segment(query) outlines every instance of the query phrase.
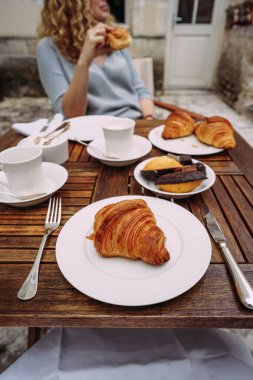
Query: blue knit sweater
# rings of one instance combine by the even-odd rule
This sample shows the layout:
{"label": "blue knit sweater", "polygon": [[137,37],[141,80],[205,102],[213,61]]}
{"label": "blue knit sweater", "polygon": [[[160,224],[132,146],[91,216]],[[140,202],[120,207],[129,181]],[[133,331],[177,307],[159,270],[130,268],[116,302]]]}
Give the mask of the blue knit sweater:
{"label": "blue knit sweater", "polygon": [[[136,119],[142,116],[140,108],[139,100],[143,98],[151,98],[151,97],[137,73],[133,65],[128,49],[124,49],[105,56],[104,64],[100,65],[94,61],[90,64],[89,71],[88,100],[88,105],[86,115],[111,115]],[[46,36],[38,42],[37,49],[37,60],[40,78],[45,91],[49,98],[55,111],[63,113],[61,105],[62,99],[71,81],[76,65],[69,62],[63,57],[52,40]]]}

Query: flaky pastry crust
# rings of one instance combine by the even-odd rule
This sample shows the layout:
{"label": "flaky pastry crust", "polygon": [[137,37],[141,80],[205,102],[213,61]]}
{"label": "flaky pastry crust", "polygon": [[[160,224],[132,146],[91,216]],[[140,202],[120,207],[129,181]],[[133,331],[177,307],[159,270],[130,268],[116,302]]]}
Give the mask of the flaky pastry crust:
{"label": "flaky pastry crust", "polygon": [[137,198],[132,200],[126,200],[113,204],[108,205],[99,210],[95,216],[94,227],[94,233],[92,236],[96,250],[101,257],[112,257],[119,256],[135,260],[140,259],[147,263],[155,265],[164,263],[169,260],[170,256],[168,251],[165,246],[165,236],[162,230],[157,226],[155,217],[145,201]]}
{"label": "flaky pastry crust", "polygon": [[127,29],[119,27],[116,27],[111,31],[106,34],[105,44],[111,48],[113,50],[120,50],[129,47],[132,40],[132,39]]}
{"label": "flaky pastry crust", "polygon": [[222,117],[218,116],[214,116],[209,118],[197,125],[195,130],[195,134],[198,139],[205,144],[213,146],[217,148],[227,149],[231,149],[236,146],[236,142],[234,136],[234,131],[232,126],[230,122],[226,119]]}
{"label": "flaky pastry crust", "polygon": [[164,129],[162,133],[162,137],[165,139],[172,139],[191,135],[194,131],[195,127],[195,123],[191,116],[187,113],[182,111],[175,111],[170,114],[165,122],[165,124]]}

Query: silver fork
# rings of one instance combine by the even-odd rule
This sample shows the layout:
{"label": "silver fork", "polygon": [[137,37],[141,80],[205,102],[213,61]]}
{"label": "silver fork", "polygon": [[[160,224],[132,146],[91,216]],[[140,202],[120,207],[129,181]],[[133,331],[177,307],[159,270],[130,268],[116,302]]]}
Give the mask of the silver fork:
{"label": "silver fork", "polygon": [[28,300],[32,298],[36,295],[38,287],[39,268],[42,255],[45,244],[47,239],[49,235],[59,227],[61,219],[61,197],[55,198],[50,198],[45,223],[45,233],[42,239],[35,261],[31,270],[23,284],[20,289],[18,293],[18,298],[22,300]]}

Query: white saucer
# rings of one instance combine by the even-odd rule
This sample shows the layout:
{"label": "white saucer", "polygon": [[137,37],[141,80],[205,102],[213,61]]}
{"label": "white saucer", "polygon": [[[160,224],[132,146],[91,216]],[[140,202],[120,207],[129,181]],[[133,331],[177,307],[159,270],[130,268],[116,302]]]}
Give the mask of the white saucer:
{"label": "white saucer", "polygon": [[149,139],[154,146],[167,152],[178,154],[187,154],[192,156],[197,155],[208,155],[217,154],[225,149],[219,149],[212,146],[207,145],[199,141],[195,135],[192,135],[175,139],[166,139],[162,138],[162,132],[164,128],[164,124],[151,130],[148,136]]}
{"label": "white saucer", "polygon": [[[134,171],[134,176],[136,180],[140,185],[156,194],[158,196],[162,198],[171,199],[180,199],[187,198],[202,192],[210,188],[215,182],[216,176],[214,172],[208,165],[204,164],[206,168],[207,179],[206,179],[196,188],[193,191],[185,193],[174,193],[162,191],[155,184],[154,180],[149,180],[143,176],[142,177],[141,171],[148,162],[154,158],[151,158],[141,162],[137,165]],[[193,163],[197,163],[201,161],[193,159]]]}
{"label": "white saucer", "polygon": [[70,123],[70,129],[66,133],[69,140],[76,140],[91,141],[98,138],[103,137],[103,130],[102,128],[104,124],[113,119],[115,119],[115,116],[105,115],[98,115],[94,116],[83,116],[72,118],[65,121]]}
{"label": "white saucer", "polygon": [[[17,207],[26,207],[35,205],[41,203],[45,201],[59,189],[63,186],[66,181],[68,177],[68,173],[66,169],[60,165],[54,163],[44,162],[42,164],[42,169],[44,174],[45,180],[44,178],[45,187],[46,195],[29,199],[30,200],[20,200],[10,195],[4,195],[0,194],[0,203],[11,205]],[[0,171],[0,191],[10,191],[8,186],[6,182],[6,178],[4,173]]]}
{"label": "white saucer", "polygon": [[[102,153],[100,154],[99,152],[92,149],[88,147],[87,151],[91,156],[100,160],[103,164],[111,166],[126,166],[132,164],[140,158],[146,155],[152,149],[152,145],[149,140],[143,137],[134,134],[133,139],[133,146],[127,155],[125,155],[118,159],[105,158]],[[93,147],[105,152],[105,143],[104,138],[99,138],[101,139],[96,139],[91,142],[89,146]]]}

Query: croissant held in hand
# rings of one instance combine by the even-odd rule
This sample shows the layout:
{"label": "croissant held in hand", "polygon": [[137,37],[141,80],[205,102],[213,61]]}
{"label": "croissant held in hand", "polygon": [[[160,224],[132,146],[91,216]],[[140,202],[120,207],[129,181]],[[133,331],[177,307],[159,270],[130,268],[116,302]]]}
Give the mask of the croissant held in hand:
{"label": "croissant held in hand", "polygon": [[132,39],[127,29],[119,27],[117,27],[112,30],[106,34],[105,41],[105,45],[111,47],[112,50],[120,50],[129,47],[130,43],[131,43]]}
{"label": "croissant held in hand", "polygon": [[162,137],[165,139],[172,139],[191,135],[194,131],[195,127],[195,123],[191,116],[187,113],[182,111],[174,111],[174,112],[170,114],[165,123],[164,129],[162,133]]}
{"label": "croissant held in hand", "polygon": [[236,145],[236,141],[235,141],[233,128],[230,122],[226,119],[222,117],[218,116],[212,116],[214,117],[207,118],[207,120],[202,122],[197,126],[195,130],[195,134],[200,141],[217,148],[228,149],[233,149]]}
{"label": "croissant held in hand", "polygon": [[157,226],[155,216],[147,205],[145,201],[138,199],[126,200],[113,204],[108,205],[99,210],[95,216],[94,227],[94,245],[99,255],[103,257],[109,257],[120,256],[135,260],[140,259],[149,264],[162,264],[170,259],[169,253],[165,247],[165,236],[162,230]]}

